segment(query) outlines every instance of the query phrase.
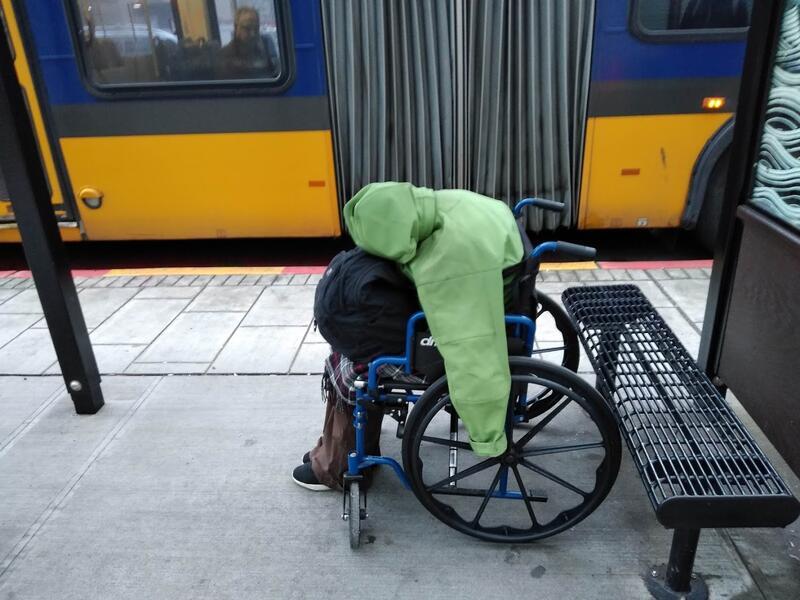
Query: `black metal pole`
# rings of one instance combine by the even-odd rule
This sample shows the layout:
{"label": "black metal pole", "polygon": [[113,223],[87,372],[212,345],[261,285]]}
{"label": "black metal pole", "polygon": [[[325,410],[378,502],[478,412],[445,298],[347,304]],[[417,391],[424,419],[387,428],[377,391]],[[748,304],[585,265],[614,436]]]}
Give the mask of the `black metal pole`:
{"label": "black metal pole", "polygon": [[65,251],[51,202],[49,190],[24,92],[18,81],[8,37],[0,34],[0,163],[6,182],[27,262],[33,277],[64,379],[78,414],[95,414],[104,404],[100,385],[100,377],[74,283],[66,260]]}
{"label": "black metal pole", "polygon": [[[756,160],[772,75],[772,65],[780,30],[781,17],[784,7],[784,0],[760,0],[754,3],[740,87],[729,166],[711,277],[697,364],[714,380],[717,370],[732,284],[737,262],[742,227],[736,218],[737,207],[745,201],[752,188],[753,166]],[[719,386],[722,382],[714,381]]]}
{"label": "black metal pole", "polygon": [[676,592],[689,592],[691,585],[691,577],[700,533],[699,529],[675,529],[665,577],[666,584],[669,589]]}

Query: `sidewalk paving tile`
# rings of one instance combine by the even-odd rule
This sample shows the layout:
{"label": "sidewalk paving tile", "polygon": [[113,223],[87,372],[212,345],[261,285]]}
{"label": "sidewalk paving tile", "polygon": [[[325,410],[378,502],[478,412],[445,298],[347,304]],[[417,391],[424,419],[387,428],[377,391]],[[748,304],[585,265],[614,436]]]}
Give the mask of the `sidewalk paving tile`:
{"label": "sidewalk paving tile", "polygon": [[321,334],[318,329],[315,329],[313,322],[309,327],[305,338],[303,343],[328,343]]}
{"label": "sidewalk paving tile", "polygon": [[291,281],[293,275],[289,274],[280,274],[282,275],[277,275],[275,281],[274,279],[273,285],[288,285]]}
{"label": "sidewalk paving tile", "polygon": [[131,283],[138,281],[140,282],[135,287],[149,288],[147,287],[156,287],[164,280],[166,276],[160,275],[161,276],[141,277],[135,277]]}
{"label": "sidewalk paving tile", "polygon": [[200,275],[194,279],[191,285],[197,287],[202,287],[208,285],[214,276],[208,275]]}
{"label": "sidewalk paving tile", "polygon": [[184,286],[183,287],[173,286],[168,287],[145,287],[139,288],[135,298],[140,299],[193,299],[200,292],[200,288]]}
{"label": "sidewalk paving tile", "polygon": [[651,279],[648,276],[647,271],[640,269],[627,269],[628,272],[632,280],[647,280]]}
{"label": "sidewalk paving tile", "polygon": [[243,275],[230,275],[223,285],[228,286],[235,286],[240,284],[243,280],[245,276]]}
{"label": "sidewalk paving tile", "polygon": [[556,282],[560,281],[558,277],[558,271],[551,271],[540,271],[541,280],[545,282]]}
{"label": "sidewalk paving tile", "polygon": [[107,287],[122,287],[132,279],[134,278],[130,276],[123,277],[114,277],[112,283]]}
{"label": "sidewalk paving tile", "polygon": [[[0,314],[0,348],[8,343],[41,319],[40,315],[28,314]],[[3,363],[0,363],[0,370],[2,370]]]}
{"label": "sidewalk paving tile", "polygon": [[243,317],[241,313],[222,312],[218,313],[186,313],[179,315],[139,357],[136,362],[186,362],[209,363],[216,357]]}
{"label": "sidewalk paving tile", "polygon": [[309,276],[308,274],[294,274],[290,282],[290,285],[305,285],[308,280]]}
{"label": "sidewalk paving tile", "polygon": [[9,342],[0,349],[0,374],[41,374],[55,361],[56,357],[49,331],[45,329],[28,329]]}
{"label": "sidewalk paving tile", "polygon": [[[128,367],[142,352],[147,347],[144,345],[138,345],[116,344],[111,345],[99,344],[93,344],[93,350],[98,367],[99,372],[103,375],[108,375],[123,374]],[[56,362],[44,373],[48,375],[57,375],[61,373],[59,364]]]}
{"label": "sidewalk paving tile", "polygon": [[674,305],[680,308],[693,322],[698,322],[704,319],[709,286],[709,280],[705,279],[686,279],[684,280],[670,280],[660,282],[661,286],[671,298]]}
{"label": "sidewalk paving tile", "polygon": [[669,277],[673,279],[683,279],[688,277],[688,273],[684,269],[678,268],[669,268],[665,270]]}
{"label": "sidewalk paving tile", "polygon": [[160,287],[174,286],[178,285],[178,282],[181,278],[181,276],[175,275],[168,275],[161,281],[157,285]]}
{"label": "sidewalk paving tile", "polygon": [[666,308],[659,308],[658,312],[667,324],[673,331],[689,352],[692,357],[696,359],[699,348],[700,340],[700,335],[695,328],[693,324],[686,320],[686,319],[677,308]]}
{"label": "sidewalk paving tile", "polygon": [[241,325],[248,326],[285,325],[300,325],[307,326],[313,315],[314,288],[310,286],[272,286],[265,289],[253,306]]}
{"label": "sidewalk paving tile", "polygon": [[[44,403],[48,401],[52,394],[64,389],[64,384],[62,378],[50,377],[40,377],[34,378],[9,376],[2,378],[2,385],[0,385],[0,448],[4,448],[10,441],[9,436],[18,434],[21,427],[25,426]],[[0,557],[4,554],[0,550]]]}
{"label": "sidewalk paving tile", "polygon": [[42,314],[42,309],[36,289],[28,289],[19,292],[17,295],[0,305],[0,313],[7,314],[13,313],[16,314]]}
{"label": "sidewalk paving tile", "polygon": [[264,289],[259,286],[243,286],[233,287],[209,286],[202,290],[192,303],[187,307],[186,311],[214,311],[237,312],[248,312]]}
{"label": "sidewalk paving tile", "polygon": [[258,280],[258,285],[265,286],[271,285],[276,279],[276,275],[272,274],[266,275],[261,275]]}
{"label": "sidewalk paving tile", "polygon": [[595,279],[599,281],[609,282],[614,280],[613,270],[596,269],[594,272]]}
{"label": "sidewalk paving tile", "polygon": [[580,281],[578,275],[578,271],[564,270],[566,271],[559,271],[559,278],[561,282],[573,282]]}
{"label": "sidewalk paving tile", "polygon": [[[96,415],[78,417],[66,392],[53,402],[28,430],[0,455],[3,475],[0,479],[0,495],[4,499],[0,506],[0,560],[4,559],[28,535],[35,534],[40,529],[32,527],[44,516],[53,501],[61,494],[63,501],[68,501],[66,494],[70,482],[80,475],[100,443],[127,414],[132,404],[154,381],[150,378],[113,377],[102,382],[106,404]],[[14,593],[10,592],[7,577],[0,578],[0,598],[14,597]],[[58,589],[51,598],[74,598],[68,590]],[[46,598],[40,588],[27,596],[31,598]],[[47,377],[46,381],[54,381],[63,386],[61,377]],[[58,514],[56,509],[54,526],[58,527]],[[23,562],[29,557],[26,552],[19,560]],[[44,575],[40,573],[39,580],[42,584]],[[27,547],[36,549],[36,542]]]}
{"label": "sidewalk paving tile", "polygon": [[633,284],[640,288],[643,293],[655,308],[666,307],[674,306],[671,300],[661,289],[658,284],[652,281],[634,281]]}
{"label": "sidewalk paving tile", "polygon": [[137,288],[89,288],[79,292],[79,300],[87,327],[94,328],[98,326],[137,294]]}
{"label": "sidewalk paving tile", "polygon": [[188,305],[189,301],[185,299],[132,299],[94,331],[90,334],[92,342],[103,344],[147,344],[153,341],[172,320]]}
{"label": "sidewalk paving tile", "polygon": [[98,277],[96,282],[93,287],[98,288],[105,288],[109,286],[115,278],[105,276],[107,277]]}
{"label": "sidewalk paving tile", "polygon": [[628,282],[632,278],[630,274],[627,269],[609,269],[605,271],[611,274],[612,279],[619,281]]}
{"label": "sidewalk paving tile", "polygon": [[11,289],[0,289],[0,304],[5,302],[19,293],[15,290]]}
{"label": "sidewalk paving tile", "polygon": [[234,333],[210,368],[209,373],[287,373],[290,367],[306,332],[306,327],[272,327],[241,327]]}
{"label": "sidewalk paving tile", "polygon": [[326,343],[303,343],[291,368],[291,373],[322,373],[324,370],[324,362],[330,353],[330,346]]}
{"label": "sidewalk paving tile", "polygon": [[188,362],[184,363],[178,362],[156,362],[146,363],[132,362],[125,371],[126,374],[137,375],[176,375],[183,374],[200,375],[205,373],[209,367],[209,363],[202,363]]}
{"label": "sidewalk paving tile", "polygon": [[662,280],[670,278],[664,269],[651,269],[646,271],[645,271],[650,278],[654,280]]}

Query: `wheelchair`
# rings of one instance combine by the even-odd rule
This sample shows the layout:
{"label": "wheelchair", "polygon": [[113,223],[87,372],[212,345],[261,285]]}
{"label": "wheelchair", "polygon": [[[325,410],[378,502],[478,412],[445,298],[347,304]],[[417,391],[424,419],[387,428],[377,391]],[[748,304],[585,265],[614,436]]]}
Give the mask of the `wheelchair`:
{"label": "wheelchair", "polygon": [[[368,517],[362,471],[377,465],[387,465],[433,516],[455,530],[482,540],[500,543],[523,543],[536,541],[569,529],[591,514],[605,498],[617,477],[621,456],[621,441],[614,417],[602,397],[589,383],[575,373],[579,357],[576,334],[567,315],[554,300],[534,290],[541,257],[547,253],[593,258],[595,249],[562,242],[545,242],[534,247],[520,226],[526,256],[516,273],[514,312],[505,314],[511,379],[505,431],[509,444],[502,456],[478,458],[469,446],[467,433],[450,399],[442,358],[434,346],[422,312],[415,313],[407,322],[405,352],[400,356],[380,356],[370,361],[367,373],[355,380],[353,420],[356,434],[355,449],[348,455],[348,470],[343,477],[342,519],[348,523],[350,548],[360,547],[362,521]],[[397,434],[402,440],[402,464],[390,457],[368,455],[365,451],[365,430],[368,408],[388,414],[398,422]],[[545,316],[551,317],[561,340],[542,346],[535,343],[537,322]],[[400,366],[404,372],[424,375],[427,383],[417,384],[379,377],[382,365]],[[519,218],[527,205],[556,211],[564,207],[561,203],[532,198],[518,202],[513,214]],[[541,358],[549,349],[558,352],[554,362]]]}

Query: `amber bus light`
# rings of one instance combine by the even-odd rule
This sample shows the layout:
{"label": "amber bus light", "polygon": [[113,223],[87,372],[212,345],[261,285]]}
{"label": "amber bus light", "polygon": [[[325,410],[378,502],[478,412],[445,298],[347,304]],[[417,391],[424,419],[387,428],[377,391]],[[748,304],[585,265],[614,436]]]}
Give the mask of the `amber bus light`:
{"label": "amber bus light", "polygon": [[723,108],[726,104],[726,98],[722,97],[705,97],[702,102],[702,107],[707,110],[719,110]]}

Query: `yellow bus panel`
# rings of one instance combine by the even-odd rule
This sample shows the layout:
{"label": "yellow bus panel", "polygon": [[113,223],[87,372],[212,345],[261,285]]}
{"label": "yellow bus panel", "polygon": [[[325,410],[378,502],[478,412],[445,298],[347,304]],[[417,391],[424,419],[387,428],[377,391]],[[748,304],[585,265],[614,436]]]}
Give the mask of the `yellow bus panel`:
{"label": "yellow bus panel", "polygon": [[[30,110],[33,124],[49,184],[52,190],[51,200],[53,204],[62,204],[62,194],[56,172],[53,158],[46,132],[39,102],[34,86],[28,61],[23,46],[12,0],[0,0],[0,5],[4,15],[14,53],[14,64],[18,80],[28,103]],[[9,198],[0,198],[0,218],[6,211],[10,211],[10,205],[5,202]],[[0,231],[0,241],[4,241],[4,234]]]}
{"label": "yellow bus panel", "polygon": [[712,136],[732,115],[728,114],[699,114],[597,117],[588,119],[579,218],[579,227],[583,229],[647,227],[652,228],[678,227],[686,201],[692,170],[703,147]]}
{"label": "yellow bus panel", "polygon": [[62,138],[61,145],[76,196],[81,196],[81,190],[94,189],[102,193],[102,206],[96,210],[80,205],[82,225],[89,240],[337,236],[340,230],[330,131],[297,131],[293,132],[271,132]]}

